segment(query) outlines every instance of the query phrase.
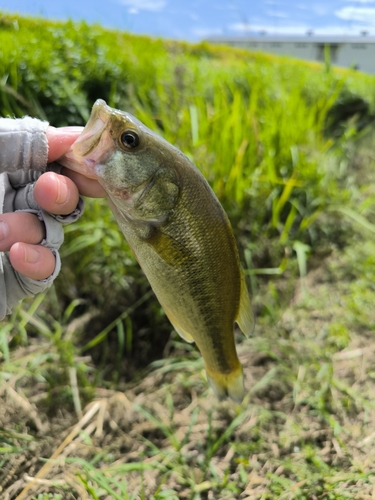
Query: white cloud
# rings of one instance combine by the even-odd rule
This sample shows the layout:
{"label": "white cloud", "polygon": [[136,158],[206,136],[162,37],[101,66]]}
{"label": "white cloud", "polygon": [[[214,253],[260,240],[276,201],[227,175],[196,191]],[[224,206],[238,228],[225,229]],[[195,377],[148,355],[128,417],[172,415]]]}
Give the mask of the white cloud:
{"label": "white cloud", "polygon": [[311,8],[312,12],[313,12],[319,16],[324,16],[328,14],[329,12],[328,7],[324,5],[320,4],[316,4],[318,5],[312,5]]}
{"label": "white cloud", "polygon": [[335,12],[336,16],[341,19],[351,21],[357,21],[365,23],[368,25],[375,25],[375,8],[365,7],[345,7]]}
{"label": "white cloud", "polygon": [[224,5],[220,5],[216,3],[209,7],[212,8],[212,7],[218,10],[223,10],[228,11],[228,9],[233,10],[237,10],[237,6],[232,4],[232,3],[227,4],[227,3]]}
{"label": "white cloud", "polygon": [[[328,5],[326,4],[318,3],[308,4],[302,3],[298,3],[295,7],[301,10],[308,11],[310,14],[313,13],[319,16],[324,16],[330,13],[330,9]],[[349,1],[356,1],[354,0],[346,0]],[[375,3],[375,0],[370,0],[374,1]]]}
{"label": "white cloud", "polygon": [[201,38],[206,38],[212,36],[218,36],[223,35],[223,30],[219,28],[203,28],[205,27],[199,28],[200,27],[196,28],[193,28],[192,31],[193,35],[194,35]]}
{"label": "white cloud", "polygon": [[277,11],[272,11],[268,10],[270,11],[266,11],[266,15],[272,17],[283,19],[290,17],[289,15],[283,12]]}
{"label": "white cloud", "polygon": [[158,11],[163,10],[166,5],[166,0],[118,0],[121,4],[129,7],[129,13],[134,14],[138,13],[138,11],[143,10],[154,11]]}
{"label": "white cloud", "polygon": [[201,17],[196,14],[191,12],[189,15],[190,19],[192,19],[194,21],[198,21],[200,18]]}
{"label": "white cloud", "polygon": [[344,1],[353,3],[353,2],[357,3],[361,3],[365,4],[370,3],[375,3],[375,0],[344,0]]}

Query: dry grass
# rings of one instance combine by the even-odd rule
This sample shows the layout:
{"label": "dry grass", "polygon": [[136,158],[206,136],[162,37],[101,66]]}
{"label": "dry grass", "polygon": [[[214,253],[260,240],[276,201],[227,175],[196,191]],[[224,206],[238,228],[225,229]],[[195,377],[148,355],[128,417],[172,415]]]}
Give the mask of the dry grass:
{"label": "dry grass", "polygon": [[[100,96],[118,108],[128,109],[195,160],[217,192],[233,223],[254,297],[257,325],[252,339],[237,338],[248,392],[242,405],[216,401],[206,382],[202,360],[194,347],[177,339],[104,204],[89,201],[83,219],[66,229],[62,272],[54,290],[18,307],[0,328],[0,497],[5,500],[26,499],[48,500],[83,499],[103,500],[186,499],[192,500],[283,499],[314,500],[375,499],[373,443],[375,439],[373,351],[375,274],[374,139],[357,149],[362,128],[374,119],[373,77],[350,72],[334,72],[331,68],[225,49],[165,42],[72,23],[53,23],[3,16],[0,20],[0,114],[20,116],[26,113],[48,118],[54,126],[85,122],[93,101]],[[341,112],[352,98],[366,104],[365,114],[343,119]]]}
{"label": "dry grass", "polygon": [[[356,301],[365,299],[356,288],[365,277],[352,267],[356,252],[354,245],[343,252],[337,250],[305,278],[303,292],[298,285],[286,310],[275,321],[261,315],[253,338],[240,344],[239,355],[244,366],[248,394],[241,406],[228,402],[218,403],[205,383],[202,361],[194,352],[182,358],[165,358],[140,381],[119,391],[97,388],[94,399],[84,407],[81,419],[74,415],[73,405],[68,409],[63,405],[46,407],[44,383],[35,385],[26,373],[11,376],[1,384],[0,436],[3,461],[1,483],[3,499],[59,498],[100,499],[134,498],[241,499],[291,498],[306,499],[369,499],[375,496],[375,454],[373,444],[375,438],[374,377],[373,358],[375,344],[370,331],[364,327],[368,314],[375,320],[368,304],[360,313],[356,312]],[[31,346],[11,351],[12,364],[22,360],[25,371],[42,347],[36,338]],[[374,245],[367,243],[362,246],[361,259],[371,258]],[[260,300],[267,300],[270,292],[265,288]],[[286,282],[280,280],[277,288],[281,294]],[[176,348],[181,351],[182,345],[176,341]],[[345,278],[345,269],[353,272]]]}

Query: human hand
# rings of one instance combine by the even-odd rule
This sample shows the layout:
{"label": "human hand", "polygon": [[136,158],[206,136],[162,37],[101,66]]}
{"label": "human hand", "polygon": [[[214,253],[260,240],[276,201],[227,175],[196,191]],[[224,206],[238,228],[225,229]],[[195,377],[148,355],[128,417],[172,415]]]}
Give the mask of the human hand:
{"label": "human hand", "polygon": [[[53,273],[55,266],[55,257],[51,250],[39,244],[45,237],[45,226],[34,214],[22,212],[0,214],[0,252],[9,251],[9,258],[14,269],[25,276],[35,280],[42,280],[47,278]],[[67,215],[74,211],[78,204],[79,194],[92,197],[101,197],[106,196],[105,190],[94,180],[88,179],[67,169],[62,169],[64,176],[51,172],[43,173],[34,186],[34,197],[39,206],[47,212],[57,215]],[[46,134],[49,145],[48,163],[53,162],[67,152],[71,145],[77,138],[83,127],[69,127],[59,128],[49,127]]]}

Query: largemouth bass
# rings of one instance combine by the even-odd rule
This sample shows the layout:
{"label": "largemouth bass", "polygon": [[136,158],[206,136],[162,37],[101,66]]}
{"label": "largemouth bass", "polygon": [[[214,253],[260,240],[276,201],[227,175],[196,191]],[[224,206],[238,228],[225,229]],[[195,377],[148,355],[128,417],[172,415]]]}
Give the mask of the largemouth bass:
{"label": "largemouth bass", "polygon": [[196,343],[204,359],[208,380],[218,398],[222,399],[228,396],[237,402],[241,402],[244,395],[243,372],[236,351],[234,337],[234,322],[238,324],[245,336],[252,332],[254,321],[249,296],[240,264],[236,244],[227,215],[204,177],[185,155],[130,114],[110,107],[102,100],[96,100],[89,121],[80,136],[60,163],[91,178],[97,179],[107,192],[110,207],[130,247],[171,323],[180,336],[188,342]]}

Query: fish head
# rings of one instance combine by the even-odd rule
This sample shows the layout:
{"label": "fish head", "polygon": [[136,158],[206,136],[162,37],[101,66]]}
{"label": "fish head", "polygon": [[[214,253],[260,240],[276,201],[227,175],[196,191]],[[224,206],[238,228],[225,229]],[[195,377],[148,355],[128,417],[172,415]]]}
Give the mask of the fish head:
{"label": "fish head", "polygon": [[112,201],[120,211],[129,215],[148,218],[159,217],[164,213],[172,208],[179,191],[179,182],[176,166],[180,152],[161,137],[149,129],[136,118],[129,113],[112,108],[99,98],[93,106],[91,115],[83,131],[69,151],[59,162],[63,165],[84,175],[89,178],[96,179],[104,188]]}

